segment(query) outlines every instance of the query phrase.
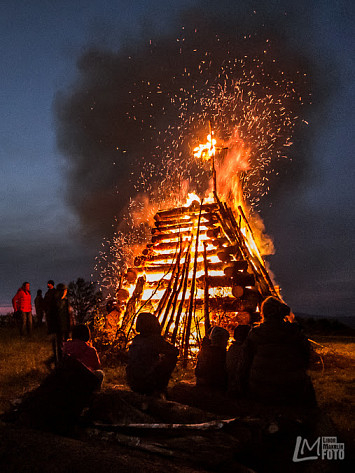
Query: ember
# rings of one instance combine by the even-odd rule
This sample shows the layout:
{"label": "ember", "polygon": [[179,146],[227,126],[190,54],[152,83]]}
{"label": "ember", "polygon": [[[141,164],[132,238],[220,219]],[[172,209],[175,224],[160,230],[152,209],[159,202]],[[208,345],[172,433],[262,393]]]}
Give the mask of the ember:
{"label": "ember", "polygon": [[217,178],[215,166],[216,150],[221,150],[210,132],[206,145],[201,145],[193,151],[195,156],[211,162],[212,185],[213,189],[208,198],[202,199],[195,193],[189,193],[185,205],[158,211],[154,217],[154,225],[151,229],[151,240],[134,260],[134,267],[128,268],[122,278],[117,296],[124,294],[127,301],[127,308],[121,319],[121,327],[128,340],[138,314],[143,311],[155,313],[161,323],[163,335],[173,343],[177,343],[181,349],[185,360],[196,350],[201,339],[208,331],[212,325],[234,326],[240,323],[249,323],[253,316],[258,319],[258,310],[263,299],[270,295],[279,296],[267,270],[253,230],[246,215],[242,194],[242,185],[238,174],[234,183],[236,191],[230,205],[220,199],[217,193]]}

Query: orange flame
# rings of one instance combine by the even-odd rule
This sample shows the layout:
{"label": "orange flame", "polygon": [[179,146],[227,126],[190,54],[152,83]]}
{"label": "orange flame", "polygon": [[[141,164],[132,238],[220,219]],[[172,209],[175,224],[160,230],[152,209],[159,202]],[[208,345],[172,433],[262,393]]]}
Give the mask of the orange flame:
{"label": "orange flame", "polygon": [[215,154],[216,148],[216,139],[212,138],[213,132],[212,134],[208,134],[207,139],[207,143],[203,144],[199,144],[193,151],[196,158],[200,158],[207,161]]}
{"label": "orange flame", "polygon": [[193,203],[191,202],[197,201],[200,205],[201,201],[201,200],[199,196],[194,192],[190,193],[189,192],[187,196],[186,203],[184,205],[184,207],[188,207]]}

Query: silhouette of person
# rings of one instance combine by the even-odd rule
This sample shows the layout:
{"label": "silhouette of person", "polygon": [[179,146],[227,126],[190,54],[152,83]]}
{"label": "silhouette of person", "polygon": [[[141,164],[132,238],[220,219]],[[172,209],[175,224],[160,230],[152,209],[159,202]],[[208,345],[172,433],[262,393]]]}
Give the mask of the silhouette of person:
{"label": "silhouette of person", "polygon": [[55,333],[55,316],[56,312],[55,305],[55,289],[54,284],[55,284],[53,280],[49,280],[47,284],[48,289],[44,297],[44,308],[46,319],[47,326],[49,334]]}
{"label": "silhouette of person", "polygon": [[131,389],[136,392],[143,394],[157,395],[164,394],[171,376],[176,364],[179,351],[176,347],[164,340],[161,334],[161,327],[157,318],[152,313],[140,313],[137,319],[136,328],[138,334],[133,340],[129,350],[129,361],[126,369],[127,381]]}
{"label": "silhouette of person", "polygon": [[42,290],[38,288],[36,297],[34,301],[37,319],[37,322],[38,326],[41,326],[43,322],[44,312],[44,299],[42,295]]}
{"label": "silhouette of person", "polygon": [[250,331],[243,346],[241,363],[239,369],[239,377],[245,380],[244,389],[253,399],[269,404],[293,404],[313,406],[316,404],[314,390],[310,379],[306,372],[309,364],[310,348],[308,340],[302,333],[298,325],[283,321],[290,313],[290,308],[278,299],[271,296],[262,302],[261,311],[264,322]]}
{"label": "silhouette of person", "polygon": [[56,288],[54,298],[55,317],[54,321],[55,337],[55,355],[57,363],[62,358],[62,354],[63,342],[69,338],[70,328],[70,313],[69,304],[67,296],[67,287],[64,283],[59,283]]}
{"label": "silhouette of person", "polygon": [[199,387],[205,387],[224,391],[227,387],[226,353],[226,349],[229,337],[229,332],[222,327],[214,326],[211,331],[209,338],[204,339],[201,349],[198,354],[197,363],[195,370],[196,380],[196,385]]}
{"label": "silhouette of person", "polygon": [[88,369],[97,376],[101,383],[103,379],[103,372],[101,369],[101,363],[96,348],[91,345],[90,340],[91,336],[89,328],[85,324],[74,325],[72,332],[72,338],[64,342],[63,347],[63,357],[69,356],[75,359],[84,365]]}

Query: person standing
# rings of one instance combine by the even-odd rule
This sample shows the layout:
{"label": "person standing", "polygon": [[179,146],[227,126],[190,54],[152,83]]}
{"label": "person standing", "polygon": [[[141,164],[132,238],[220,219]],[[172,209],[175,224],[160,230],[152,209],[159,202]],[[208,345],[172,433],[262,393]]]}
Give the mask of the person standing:
{"label": "person standing", "polygon": [[26,329],[28,335],[32,335],[32,308],[31,299],[30,286],[29,282],[24,282],[17,292],[12,301],[14,313],[18,315],[20,327],[20,336],[24,335]]}
{"label": "person standing", "polygon": [[69,304],[67,296],[67,287],[65,284],[59,283],[56,288],[54,297],[55,311],[55,318],[54,322],[55,334],[55,342],[56,342],[54,351],[56,362],[60,361],[62,358],[62,354],[63,344],[69,337],[71,327],[70,318],[70,311]]}
{"label": "person standing", "polygon": [[34,303],[35,305],[36,314],[37,318],[37,323],[39,327],[41,326],[43,322],[44,312],[44,300],[42,294],[42,290],[38,288],[37,293]]}
{"label": "person standing", "polygon": [[[61,359],[63,336],[59,319],[59,311],[63,315],[65,312],[65,297],[62,302],[61,299],[63,292],[59,296],[59,291],[63,285],[59,283],[56,290],[54,280],[49,280],[47,284],[48,289],[44,298],[44,305],[47,325],[48,333],[49,335],[53,335],[52,340],[53,355],[45,362],[49,368],[53,363],[57,365],[59,360]],[[65,319],[65,314],[63,318]],[[67,332],[69,332],[68,328]]]}
{"label": "person standing", "polygon": [[47,284],[48,289],[44,297],[44,309],[45,313],[48,332],[50,334],[55,332],[55,325],[54,327],[55,321],[55,289],[53,280],[49,280]]}

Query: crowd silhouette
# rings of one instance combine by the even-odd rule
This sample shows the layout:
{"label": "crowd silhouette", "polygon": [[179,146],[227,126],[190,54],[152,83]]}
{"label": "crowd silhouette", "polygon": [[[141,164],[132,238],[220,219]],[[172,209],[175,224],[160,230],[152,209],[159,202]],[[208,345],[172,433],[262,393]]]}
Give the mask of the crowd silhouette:
{"label": "crowd silhouette", "polygon": [[[234,327],[233,340],[228,347],[231,327],[213,326],[203,339],[196,360],[194,390],[200,393],[198,398],[225,396],[230,399],[247,399],[267,405],[293,405],[316,408],[316,400],[311,380],[307,373],[310,356],[310,344],[295,321],[290,308],[278,298],[270,296],[264,300],[261,306],[261,322],[249,325],[247,318]],[[52,356],[45,362],[51,374],[39,391],[44,406],[56,400],[59,411],[67,408],[68,404],[74,403],[76,407],[67,420],[67,425],[78,416],[92,394],[100,388],[104,377],[98,352],[90,341],[91,335],[88,325],[74,323],[72,311],[68,299],[68,287],[61,283],[56,286],[53,280],[48,280],[45,296],[39,289],[35,298],[36,326],[41,327],[46,324],[53,348]],[[157,397],[164,400],[169,396],[168,385],[179,358],[179,349],[162,337],[162,328],[154,313],[142,312],[136,318],[135,335],[129,344],[126,368],[126,381],[131,390],[140,395]],[[32,308],[30,286],[29,282],[24,282],[12,300],[16,320],[22,337],[31,336],[33,329]],[[119,328],[121,308],[109,301],[106,305],[105,329],[109,332],[108,339],[113,339]],[[48,407],[46,421],[53,416],[50,426],[59,421],[56,413]],[[57,397],[58,388],[66,401]],[[187,397],[192,395],[190,390]],[[71,388],[77,386],[76,391]]]}

